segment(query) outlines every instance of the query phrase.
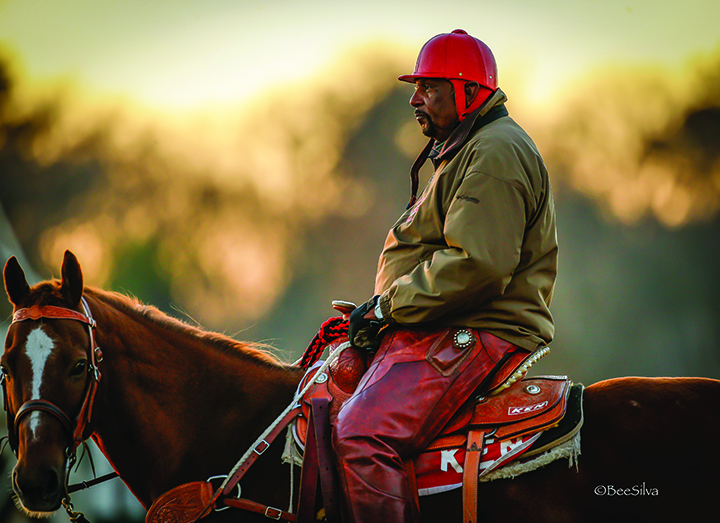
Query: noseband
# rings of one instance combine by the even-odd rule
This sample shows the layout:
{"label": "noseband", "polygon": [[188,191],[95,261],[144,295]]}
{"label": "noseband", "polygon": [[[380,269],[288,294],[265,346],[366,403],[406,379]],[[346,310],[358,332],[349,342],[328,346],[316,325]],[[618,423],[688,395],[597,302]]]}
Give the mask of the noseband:
{"label": "noseband", "polygon": [[28,320],[37,320],[42,318],[53,319],[62,319],[78,321],[87,325],[89,336],[89,363],[88,371],[90,379],[80,411],[74,423],[64,411],[49,401],[42,399],[30,400],[22,405],[14,417],[9,411],[7,387],[4,375],[2,377],[2,384],[8,429],[8,441],[13,452],[17,455],[19,438],[18,427],[21,420],[24,416],[34,411],[39,411],[49,413],[58,419],[72,438],[68,451],[68,455],[74,455],[76,449],[85,439],[83,435],[91,417],[95,394],[101,376],[97,364],[102,361],[102,353],[96,342],[95,335],[96,322],[92,317],[88,304],[83,296],[82,303],[85,314],[66,308],[51,306],[43,306],[33,305],[32,307],[19,309],[14,313],[12,324]]}

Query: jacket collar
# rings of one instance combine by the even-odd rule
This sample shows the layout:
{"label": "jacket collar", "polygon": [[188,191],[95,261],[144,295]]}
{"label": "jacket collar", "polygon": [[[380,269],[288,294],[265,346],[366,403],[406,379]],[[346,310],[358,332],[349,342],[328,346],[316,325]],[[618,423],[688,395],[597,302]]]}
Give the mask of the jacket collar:
{"label": "jacket collar", "polygon": [[506,95],[498,88],[486,102],[463,120],[453,131],[446,141],[441,150],[434,160],[439,161],[448,160],[452,158],[467,141],[472,132],[489,123],[501,117],[509,115],[504,105],[507,100]]}
{"label": "jacket collar", "polygon": [[[504,104],[507,99],[506,95],[498,88],[488,99],[485,103],[468,116],[455,128],[442,147],[439,154],[433,156],[432,160],[435,165],[439,162],[452,159],[467,141],[472,132],[493,121],[509,114]],[[419,182],[419,171],[433,151],[436,144],[435,140],[431,138],[416,159],[411,168],[411,198],[406,208],[409,208],[416,202]]]}

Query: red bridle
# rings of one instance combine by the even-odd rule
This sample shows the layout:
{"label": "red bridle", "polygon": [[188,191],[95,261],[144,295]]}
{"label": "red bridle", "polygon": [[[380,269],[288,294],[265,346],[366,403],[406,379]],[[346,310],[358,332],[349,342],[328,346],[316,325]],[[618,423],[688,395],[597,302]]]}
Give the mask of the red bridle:
{"label": "red bridle", "polygon": [[42,399],[30,400],[22,405],[14,417],[8,410],[8,397],[4,375],[2,382],[7,418],[9,443],[13,452],[17,454],[18,438],[18,426],[21,418],[33,411],[40,411],[48,413],[56,417],[66,429],[72,438],[68,451],[68,455],[73,455],[78,446],[84,441],[84,432],[91,419],[93,404],[99,381],[101,377],[97,364],[102,361],[102,353],[96,342],[95,333],[96,324],[84,297],[82,303],[85,314],[70,309],[53,306],[42,306],[34,305],[28,308],[19,309],[14,313],[12,324],[28,320],[37,320],[42,318],[53,319],[63,319],[79,321],[87,325],[90,343],[88,372],[90,376],[90,382],[85,393],[82,406],[74,423],[64,411],[49,401]]}

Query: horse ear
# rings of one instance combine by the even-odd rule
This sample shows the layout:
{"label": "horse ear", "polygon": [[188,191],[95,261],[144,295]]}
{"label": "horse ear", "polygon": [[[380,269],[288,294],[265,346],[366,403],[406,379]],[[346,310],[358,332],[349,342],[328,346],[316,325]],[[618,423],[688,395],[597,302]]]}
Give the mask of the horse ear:
{"label": "horse ear", "polygon": [[30,288],[27,282],[25,274],[16,257],[12,256],[6,263],[4,269],[4,284],[10,303],[17,307],[30,292]]}
{"label": "horse ear", "polygon": [[61,292],[67,298],[72,308],[78,306],[82,297],[84,287],[82,271],[79,262],[73,253],[68,250],[64,253],[64,258],[61,270],[62,279],[61,286]]}

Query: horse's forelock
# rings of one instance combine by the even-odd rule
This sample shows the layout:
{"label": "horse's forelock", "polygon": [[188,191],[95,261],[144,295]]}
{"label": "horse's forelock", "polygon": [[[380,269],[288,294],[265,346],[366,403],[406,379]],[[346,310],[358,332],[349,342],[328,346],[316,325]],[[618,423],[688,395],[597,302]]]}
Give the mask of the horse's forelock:
{"label": "horse's forelock", "polygon": [[61,282],[58,280],[51,280],[39,283],[32,287],[22,304],[17,304],[23,307],[28,307],[32,305],[47,306],[47,305],[68,307],[67,299],[61,291]]}

